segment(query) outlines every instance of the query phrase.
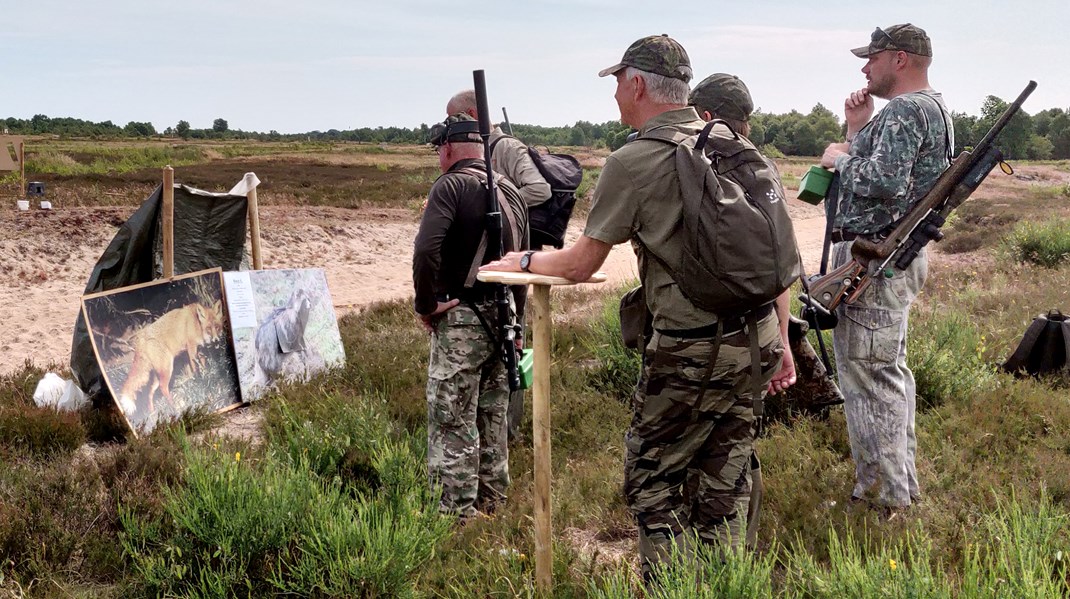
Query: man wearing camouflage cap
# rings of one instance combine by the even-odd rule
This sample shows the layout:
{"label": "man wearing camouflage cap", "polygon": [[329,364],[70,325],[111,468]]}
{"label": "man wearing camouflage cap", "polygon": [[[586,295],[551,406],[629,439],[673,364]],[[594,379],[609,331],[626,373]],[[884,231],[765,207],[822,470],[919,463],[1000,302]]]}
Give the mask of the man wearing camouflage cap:
{"label": "man wearing camouflage cap", "polygon": [[[693,540],[715,545],[740,545],[746,513],[739,513],[738,503],[750,493],[749,463],[755,432],[749,346],[742,319],[722,319],[724,334],[714,363],[713,352],[718,316],[698,308],[687,299],[662,261],[681,263],[684,243],[679,232],[683,203],[681,185],[675,167],[675,146],[643,136],[661,127],[695,136],[705,124],[687,103],[692,70],[686,52],[678,42],[664,35],[644,37],[630,46],[619,63],[598,73],[617,78],[615,97],[623,123],[640,130],[637,139],[609,155],[599,179],[584,234],[575,244],[558,251],[510,254],[484,268],[499,270],[520,270],[584,281],[601,266],[614,244],[631,241],[638,257],[639,271],[655,330],[645,348],[642,371],[633,399],[633,420],[626,434],[625,496],[638,524],[640,563],[645,580],[652,580],[656,565],[667,561],[676,542],[686,554],[693,551]],[[783,356],[776,316],[770,307],[758,316],[758,337],[762,362],[762,385],[768,385]]]}
{"label": "man wearing camouflage cap", "polygon": [[[693,88],[689,96],[689,103],[704,121],[721,120],[734,132],[749,139],[751,131],[750,118],[754,105],[748,88],[739,77],[725,73],[715,73],[704,79]],[[790,317],[790,289],[777,298],[777,312],[781,341],[784,351],[780,369],[770,383],[768,391],[773,394],[783,391],[796,382],[795,365],[788,334]],[[749,548],[756,547],[761,503],[764,491],[760,463],[756,453],[752,453],[750,460],[751,492],[749,496],[740,501],[739,511],[746,516],[746,541]],[[768,166],[768,174],[775,179],[775,185],[782,189],[779,173],[774,162],[763,155],[761,157]],[[715,127],[712,134],[730,136],[731,132]],[[740,179],[739,184],[746,188],[748,181]],[[752,175],[757,171],[748,169],[748,173]]]}
{"label": "man wearing camouflage cap", "polygon": [[[832,234],[833,268],[851,260],[850,248],[855,238],[882,239],[932,187],[951,161],[954,142],[953,122],[941,96],[930,87],[927,74],[932,58],[931,42],[925,31],[909,23],[874,30],[869,45],[851,50],[865,61],[866,86],[850,94],[844,102],[848,142],[829,144],[820,163],[840,173],[840,190]],[[927,255],[924,249],[905,271],[892,268],[876,273],[878,260],[871,261],[871,283],[856,302],[838,306],[839,323],[834,332],[834,350],[856,472],[853,501],[873,500],[885,515],[892,515],[920,498],[915,462],[915,381],[905,359],[908,313],[927,276]],[[873,96],[890,101],[875,117]]]}
{"label": "man wearing camouflage cap", "polygon": [[[509,483],[506,414],[508,395],[507,377],[494,343],[497,316],[493,286],[475,280],[476,266],[485,262],[487,197],[485,188],[486,170],[477,122],[468,115],[458,113],[431,128],[429,142],[436,147],[442,173],[431,188],[415,241],[413,258],[414,310],[432,339],[427,384],[428,417],[428,465],[431,484],[442,486],[441,509],[465,519],[491,511],[504,500]],[[498,198],[503,215],[502,240],[506,251],[526,248],[527,211],[518,190],[505,179],[497,176]]]}

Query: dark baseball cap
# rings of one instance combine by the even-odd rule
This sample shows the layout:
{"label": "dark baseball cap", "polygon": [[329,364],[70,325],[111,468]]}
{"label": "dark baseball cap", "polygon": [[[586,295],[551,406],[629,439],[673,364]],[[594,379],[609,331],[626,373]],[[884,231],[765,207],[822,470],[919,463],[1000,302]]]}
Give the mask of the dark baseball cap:
{"label": "dark baseball cap", "polygon": [[932,49],[930,39],[924,30],[908,23],[894,25],[883,29],[878,26],[871,36],[871,40],[868,46],[852,49],[852,53],[861,58],[866,58],[871,55],[886,50],[895,50],[928,57],[932,57]]}
{"label": "dark baseball cap", "polygon": [[724,73],[717,73],[707,77],[695,86],[690,94],[688,103],[696,108],[699,112],[706,111],[710,112],[714,117],[727,118],[742,122],[747,121],[754,108],[753,102],[747,86],[736,76]]}
{"label": "dark baseball cap", "polygon": [[630,66],[643,71],[681,80],[688,84],[692,77],[692,70],[687,53],[681,45],[666,34],[655,36],[648,36],[634,42],[625,52],[620,62],[599,72],[599,76],[603,77],[615,74],[622,69]]}
{"label": "dark baseball cap", "polygon": [[481,142],[478,122],[469,115],[464,113],[460,113],[450,116],[441,123],[437,123],[430,128],[427,142],[432,145],[439,146],[452,142]]}

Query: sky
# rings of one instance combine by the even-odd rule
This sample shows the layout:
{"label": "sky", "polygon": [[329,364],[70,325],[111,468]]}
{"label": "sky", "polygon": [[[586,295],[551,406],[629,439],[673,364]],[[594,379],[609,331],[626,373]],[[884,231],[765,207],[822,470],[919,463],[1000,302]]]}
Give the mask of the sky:
{"label": "sky", "polygon": [[151,121],[159,132],[183,119],[196,128],[210,128],[215,118],[226,118],[231,129],[288,133],[383,126],[413,127],[442,120],[449,96],[472,85],[472,70],[484,69],[494,121],[506,106],[511,122],[555,126],[584,120],[598,123],[618,119],[613,78],[598,79],[597,71],[617,63],[630,43],[647,35],[668,33],[687,49],[697,81],[714,72],[731,72],[746,81],[757,107],[768,113],[808,112],[819,102],[840,116],[846,94],[865,85],[862,64],[848,49],[867,44],[874,27],[910,22],[927,30],[935,52],[929,80],[953,111],[977,115],[988,94],[1011,101],[1032,78],[1039,86],[1023,107],[1030,114],[1052,107],[1070,108],[1070,0],[942,0],[856,1],[773,0],[668,2],[655,0],[505,0],[464,3],[422,0],[178,0],[0,0],[0,56],[0,117],[29,118],[37,114],[117,123]]}

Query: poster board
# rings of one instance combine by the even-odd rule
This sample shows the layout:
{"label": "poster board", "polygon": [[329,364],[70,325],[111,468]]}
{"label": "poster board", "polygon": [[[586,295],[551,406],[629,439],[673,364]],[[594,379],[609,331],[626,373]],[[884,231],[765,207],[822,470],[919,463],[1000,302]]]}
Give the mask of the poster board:
{"label": "poster board", "polygon": [[325,274],[322,269],[281,269],[227,272],[223,275],[239,382],[243,401],[250,402],[257,399],[278,382],[289,380],[305,380],[312,375],[345,362],[345,355]]}
{"label": "poster board", "polygon": [[176,277],[82,296],[82,308],[96,357],[108,387],[121,413],[135,435],[148,434],[160,423],[176,420],[189,410],[224,411],[240,404],[239,388],[233,351],[228,336],[229,326],[225,309],[221,268],[215,268]]}

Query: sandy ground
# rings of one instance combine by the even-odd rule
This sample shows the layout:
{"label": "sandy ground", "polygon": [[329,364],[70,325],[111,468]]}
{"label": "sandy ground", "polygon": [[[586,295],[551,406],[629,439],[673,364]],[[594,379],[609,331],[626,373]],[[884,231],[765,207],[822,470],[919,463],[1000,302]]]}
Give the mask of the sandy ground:
{"label": "sandy ground", "polygon": [[[0,211],[0,322],[4,327],[0,345],[0,373],[11,373],[28,360],[63,374],[69,361],[72,334],[82,292],[92,268],[132,208],[56,208],[50,211],[34,210],[23,212],[7,209]],[[261,209],[263,263],[269,268],[324,267],[333,300],[340,315],[365,307],[375,302],[411,296],[411,248],[419,221],[410,210],[366,210],[266,207]],[[807,268],[812,270],[820,258],[823,221],[819,209],[792,201],[791,208]],[[615,247],[603,268],[611,283],[637,279],[636,260],[628,243]],[[573,223],[569,236],[572,240],[582,232],[582,222]]]}

